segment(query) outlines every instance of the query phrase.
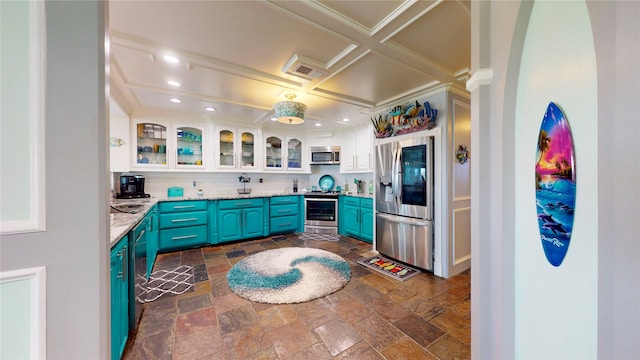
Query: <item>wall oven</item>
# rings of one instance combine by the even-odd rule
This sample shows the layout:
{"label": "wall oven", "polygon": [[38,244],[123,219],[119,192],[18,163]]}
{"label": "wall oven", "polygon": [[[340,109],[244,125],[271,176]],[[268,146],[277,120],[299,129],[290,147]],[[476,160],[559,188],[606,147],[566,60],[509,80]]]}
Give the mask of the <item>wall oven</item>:
{"label": "wall oven", "polygon": [[305,232],[318,233],[327,233],[338,234],[338,193],[322,192],[311,192],[304,195],[305,208]]}

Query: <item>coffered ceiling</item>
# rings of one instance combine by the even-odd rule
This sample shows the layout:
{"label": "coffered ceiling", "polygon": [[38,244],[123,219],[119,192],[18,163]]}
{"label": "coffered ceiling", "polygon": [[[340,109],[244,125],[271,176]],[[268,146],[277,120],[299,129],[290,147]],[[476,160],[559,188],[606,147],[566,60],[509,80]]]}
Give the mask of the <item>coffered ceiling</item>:
{"label": "coffered ceiling", "polygon": [[[241,1],[134,1],[111,0],[109,6],[110,48],[111,62],[110,71],[112,100],[129,116],[229,122],[241,125],[284,129],[292,126],[305,131],[320,129],[332,131],[369,121],[372,116],[398,104],[399,100],[416,95],[443,84],[464,87],[470,65],[470,5],[468,0],[422,1],[379,0]],[[293,93],[308,106],[303,125],[286,125],[271,121],[274,103],[285,100],[286,93]],[[166,55],[176,56],[180,63],[171,64],[162,59]],[[169,80],[180,82],[180,86],[168,85]],[[170,102],[171,98],[180,99],[180,103]],[[216,111],[205,111],[211,105]],[[343,118],[351,119],[345,125]]]}

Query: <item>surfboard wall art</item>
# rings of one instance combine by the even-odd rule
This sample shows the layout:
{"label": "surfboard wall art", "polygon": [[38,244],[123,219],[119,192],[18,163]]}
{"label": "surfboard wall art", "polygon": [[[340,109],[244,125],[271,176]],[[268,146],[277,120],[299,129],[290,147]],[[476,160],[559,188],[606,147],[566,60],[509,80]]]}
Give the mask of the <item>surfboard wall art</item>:
{"label": "surfboard wall art", "polygon": [[536,170],[536,198],[537,216],[542,246],[546,257],[550,264],[557,267],[562,263],[567,253],[570,243],[574,220],[576,189],[575,155],[572,135],[568,122],[560,108],[551,101],[547,108],[541,124],[538,138]]}

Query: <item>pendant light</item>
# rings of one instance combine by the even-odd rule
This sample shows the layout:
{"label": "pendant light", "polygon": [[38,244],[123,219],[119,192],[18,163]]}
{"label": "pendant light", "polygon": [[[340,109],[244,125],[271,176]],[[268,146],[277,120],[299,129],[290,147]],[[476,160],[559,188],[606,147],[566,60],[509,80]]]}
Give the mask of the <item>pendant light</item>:
{"label": "pendant light", "polygon": [[275,116],[277,119],[277,121],[286,124],[300,124],[304,122],[304,113],[306,109],[306,105],[302,103],[294,101],[297,95],[288,93],[284,96],[289,100],[279,102],[274,105]]}

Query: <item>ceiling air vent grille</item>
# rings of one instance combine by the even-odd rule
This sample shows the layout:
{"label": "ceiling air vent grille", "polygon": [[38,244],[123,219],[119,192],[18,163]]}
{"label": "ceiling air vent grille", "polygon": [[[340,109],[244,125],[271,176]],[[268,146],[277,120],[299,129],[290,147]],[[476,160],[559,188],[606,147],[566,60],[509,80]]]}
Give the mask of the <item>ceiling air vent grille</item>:
{"label": "ceiling air vent grille", "polygon": [[324,69],[324,65],[319,62],[305,57],[297,54],[295,54],[285,65],[282,70],[284,72],[293,75],[309,79],[315,79],[323,77],[328,73]]}
{"label": "ceiling air vent grille", "polygon": [[299,73],[306,74],[304,75],[308,75],[314,70],[310,68],[303,65],[299,65],[296,69],[295,71]]}

